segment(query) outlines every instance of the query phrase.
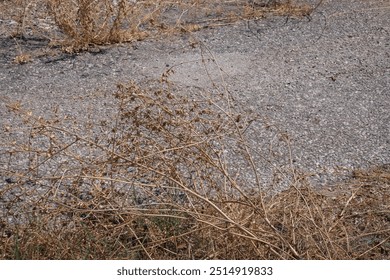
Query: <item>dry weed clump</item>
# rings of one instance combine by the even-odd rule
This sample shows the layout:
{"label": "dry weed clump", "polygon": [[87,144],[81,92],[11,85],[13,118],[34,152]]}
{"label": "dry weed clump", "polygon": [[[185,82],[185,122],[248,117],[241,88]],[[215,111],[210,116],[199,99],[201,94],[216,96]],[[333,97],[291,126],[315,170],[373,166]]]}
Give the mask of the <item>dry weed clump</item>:
{"label": "dry weed clump", "polygon": [[390,246],[389,233],[389,168],[354,172],[355,178],[345,186],[326,192],[315,190],[302,175],[296,173],[288,189],[281,192],[265,192],[245,134],[249,118],[235,107],[227,94],[217,93],[197,92],[190,95],[177,90],[166,79],[166,74],[161,84],[145,88],[133,83],[119,85],[115,97],[119,105],[115,117],[87,129],[67,119],[45,119],[23,110],[18,103],[8,103],[9,111],[19,117],[23,134],[8,128],[7,136],[10,142],[0,147],[2,160],[1,175],[5,180],[0,189],[0,254],[2,259],[388,259]]}
{"label": "dry weed clump", "polygon": [[299,5],[290,0],[280,1],[248,1],[244,0],[226,1],[199,0],[177,1],[168,1],[164,0],[154,1],[149,0],[143,1],[115,0],[60,0],[46,0],[42,1],[32,0],[13,0],[3,4],[3,16],[13,18],[17,23],[13,36],[34,36],[43,37],[51,40],[51,44],[56,45],[60,44],[64,50],[70,52],[86,50],[92,45],[110,44],[121,42],[128,42],[162,34],[167,35],[185,31],[196,31],[200,29],[233,23],[239,21],[262,17],[268,14],[287,16],[308,16],[314,8],[308,5]]}

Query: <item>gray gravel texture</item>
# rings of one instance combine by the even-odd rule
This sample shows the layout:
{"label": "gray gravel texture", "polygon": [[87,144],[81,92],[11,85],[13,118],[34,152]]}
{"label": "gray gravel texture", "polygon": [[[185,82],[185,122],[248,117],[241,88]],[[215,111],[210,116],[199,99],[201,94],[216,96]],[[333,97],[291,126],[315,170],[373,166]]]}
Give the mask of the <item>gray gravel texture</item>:
{"label": "gray gravel texture", "polygon": [[[287,134],[291,142],[291,155],[295,166],[307,173],[316,174],[312,181],[321,185],[340,177],[340,172],[390,163],[390,13],[389,2],[385,0],[329,0],[323,2],[310,17],[302,18],[271,17],[202,30],[193,34],[211,53],[218,65],[208,64],[210,77],[206,73],[199,48],[190,48],[191,37],[185,34],[170,38],[137,42],[133,44],[102,47],[93,52],[74,55],[66,54],[37,57],[30,63],[20,65],[12,63],[18,48],[14,40],[0,34],[0,97],[19,101],[38,115],[48,117],[56,107],[56,113],[71,116],[81,123],[85,120],[110,118],[115,101],[111,96],[117,83],[133,80],[143,83],[160,78],[162,73],[172,66],[175,71],[170,78],[178,87],[190,93],[194,89],[211,87],[210,76],[220,83],[221,68],[225,82],[236,101],[265,119],[281,132]],[[266,155],[271,146],[276,146],[277,133],[266,131],[261,121],[253,125],[248,133],[250,142],[259,146],[259,154]],[[18,125],[7,112],[4,99],[0,99],[0,128]],[[17,43],[26,50],[44,49],[47,42],[39,40],[29,39]],[[277,150],[273,152],[273,166],[286,165],[284,149],[278,157]],[[0,163],[5,169],[6,159],[0,159]],[[3,144],[7,134],[2,132]]]}

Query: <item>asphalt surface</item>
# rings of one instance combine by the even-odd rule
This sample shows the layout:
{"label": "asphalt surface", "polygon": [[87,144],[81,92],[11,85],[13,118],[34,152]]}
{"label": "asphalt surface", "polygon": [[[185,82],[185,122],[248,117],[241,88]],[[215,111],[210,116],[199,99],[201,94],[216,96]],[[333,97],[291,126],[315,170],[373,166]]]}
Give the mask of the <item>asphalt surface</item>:
{"label": "asphalt surface", "polygon": [[[256,159],[260,162],[266,157],[270,160],[257,166],[266,179],[273,168],[289,168],[292,162],[296,168],[308,174],[314,174],[312,179],[315,184],[322,185],[348,174],[355,168],[363,168],[390,164],[390,3],[384,0],[325,0],[310,17],[301,18],[271,17],[202,30],[193,34],[193,38],[185,34],[164,39],[142,41],[131,45],[121,45],[102,48],[95,52],[72,55],[43,56],[23,65],[11,63],[17,48],[12,40],[1,36],[0,71],[0,97],[19,101],[38,115],[51,116],[55,107],[56,114],[70,115],[81,121],[87,118],[97,119],[109,117],[115,102],[110,95],[115,89],[117,83],[135,80],[141,83],[160,78],[162,73],[172,66],[175,72],[169,77],[177,86],[191,94],[191,90],[202,88],[213,88],[210,78],[217,84],[226,86],[236,100],[246,110],[256,113],[262,121],[255,122],[248,132],[249,141],[258,147]],[[5,109],[5,101],[0,99],[0,127],[16,126],[14,119]],[[23,47],[32,49],[43,47],[47,42],[30,40]],[[289,136],[290,148],[278,140],[281,134]],[[267,130],[264,126],[265,121],[275,129]],[[205,57],[215,59],[216,63],[204,61]],[[5,169],[6,159],[2,158],[0,163]],[[189,46],[195,41],[202,48]],[[2,132],[3,143],[8,140]]]}

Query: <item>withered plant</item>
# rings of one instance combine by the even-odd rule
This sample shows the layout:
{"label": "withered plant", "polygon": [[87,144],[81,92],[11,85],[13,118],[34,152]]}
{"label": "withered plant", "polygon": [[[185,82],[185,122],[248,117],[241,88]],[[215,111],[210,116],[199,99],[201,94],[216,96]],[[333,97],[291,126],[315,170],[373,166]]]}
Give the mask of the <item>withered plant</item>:
{"label": "withered plant", "polygon": [[196,31],[203,28],[209,28],[262,17],[271,14],[281,16],[296,17],[309,16],[315,7],[308,5],[296,4],[291,0],[279,1],[248,1],[244,0],[226,1],[199,0],[179,1],[168,1],[164,0],[154,1],[148,0],[144,1],[114,0],[46,0],[42,1],[32,0],[12,0],[0,5],[3,9],[0,15],[11,18],[17,22],[16,29],[11,30],[11,36],[30,36],[43,37],[50,40],[52,45],[61,45],[66,52],[76,52],[89,49],[92,45],[113,44],[123,42],[130,42],[152,36],[171,35],[186,31]]}
{"label": "withered plant", "polygon": [[255,147],[248,142],[246,132],[255,117],[239,109],[227,92],[184,92],[167,81],[168,73],[163,75],[161,83],[146,87],[142,87],[133,82],[119,85],[115,96],[118,105],[116,113],[111,120],[103,120],[88,128],[67,119],[44,119],[24,110],[19,103],[8,102],[9,111],[20,117],[22,132],[9,130],[10,143],[2,147],[2,159],[8,159],[1,169],[2,177],[7,178],[0,190],[1,220],[1,258],[10,259],[225,259],[381,259],[389,257],[389,169],[384,167],[366,171],[356,171],[353,180],[328,192],[315,190],[304,175],[292,169],[288,188],[282,190],[266,188],[261,181]]}
{"label": "withered plant", "polygon": [[[292,163],[288,169],[276,168],[276,174],[287,179],[282,189],[276,181],[271,186],[264,184],[261,160],[274,165],[271,159],[261,153],[250,135],[262,135],[261,118],[243,109],[228,92],[215,87],[207,90],[184,89],[169,82],[170,68],[157,84],[139,85],[134,82],[120,84],[113,96],[117,105],[111,115],[85,123],[69,116],[40,117],[14,100],[1,100],[9,109],[10,125],[3,124],[0,147],[0,258],[5,259],[389,259],[389,200],[390,170],[387,166],[355,171],[351,180],[326,190],[313,188],[305,174],[296,170]],[[83,1],[48,1],[45,6],[37,5],[38,1],[23,2],[24,32],[34,7],[47,11],[61,33],[65,51],[85,50],[90,44],[102,44],[132,40],[159,30],[192,30],[212,24],[225,24],[233,20],[262,15],[259,11],[288,11],[288,6],[276,2],[271,6],[247,6],[237,14],[239,1],[182,1],[169,5],[163,1]],[[280,133],[279,138],[287,150],[290,144],[287,136]],[[286,162],[292,161],[287,152]]]}

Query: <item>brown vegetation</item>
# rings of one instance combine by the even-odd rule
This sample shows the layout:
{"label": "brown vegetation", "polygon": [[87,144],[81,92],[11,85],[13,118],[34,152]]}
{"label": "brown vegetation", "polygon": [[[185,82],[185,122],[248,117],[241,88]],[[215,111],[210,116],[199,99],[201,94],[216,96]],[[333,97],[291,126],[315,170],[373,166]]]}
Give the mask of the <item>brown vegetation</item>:
{"label": "brown vegetation", "polygon": [[268,15],[309,16],[313,8],[308,5],[297,5],[290,1],[248,1],[244,0],[226,1],[195,0],[183,1],[168,1],[164,0],[154,1],[148,0],[142,1],[120,0],[97,0],[93,1],[85,0],[74,1],[70,0],[47,0],[43,1],[33,0],[0,1],[0,7],[3,11],[1,15],[5,18],[11,18],[17,22],[12,31],[14,37],[30,35],[48,38],[53,45],[62,45],[64,50],[70,52],[86,50],[92,45],[109,44],[123,42],[130,42],[148,37],[183,32],[196,31],[200,29],[213,27],[224,24],[230,24],[238,21],[262,17]]}
{"label": "brown vegetation", "polygon": [[[252,155],[252,147],[247,143],[245,133],[249,118],[238,118],[238,111],[231,107],[228,96],[222,95],[217,99],[201,94],[190,98],[171,91],[169,84],[162,82],[161,86],[146,90],[133,83],[119,86],[115,96],[118,100],[117,118],[111,122],[105,122],[86,133],[65,120],[36,118],[16,104],[9,104],[8,108],[21,118],[29,132],[24,139],[15,140],[6,152],[10,165],[1,171],[9,180],[1,190],[1,258],[46,259],[313,259],[388,259],[389,247],[389,169],[379,168],[367,171],[355,171],[353,180],[328,192],[316,191],[302,175],[292,169],[293,179],[289,188],[279,193],[264,192]],[[107,133],[96,134],[98,130]]]}
{"label": "brown vegetation", "polygon": [[[0,170],[5,182],[0,189],[0,259],[388,259],[390,250],[389,201],[390,170],[387,166],[364,170],[356,170],[351,180],[327,190],[316,190],[309,182],[307,176],[292,168],[285,176],[291,178],[288,189],[265,189],[254,156],[254,148],[247,140],[247,129],[256,118],[240,109],[232,100],[228,92],[209,93],[201,90],[188,97],[169,83],[169,69],[153,87],[143,87],[132,82],[120,85],[114,96],[117,101],[116,118],[82,127],[73,119],[38,117],[13,100],[4,100],[15,122],[20,122],[18,128],[4,127],[2,133],[10,140],[2,145],[2,159],[8,159]],[[73,1],[19,1],[21,13],[19,35],[26,31],[33,9],[48,12],[58,29],[65,51],[87,49],[89,45],[128,41],[161,32],[199,29],[211,24],[224,23],[247,17],[260,16],[265,12],[279,12],[292,6],[290,2],[263,7],[239,6],[232,8],[236,1],[230,1],[225,10],[218,10],[211,1],[184,1],[169,5],[163,2],[142,1],[142,9],[128,1],[121,1],[115,6],[109,1],[96,1],[97,5],[90,5],[91,1],[75,1],[79,6],[72,6]],[[191,15],[190,20],[169,15],[172,10]],[[1,1],[3,6],[13,1]],[[281,135],[281,141],[289,142]]]}

